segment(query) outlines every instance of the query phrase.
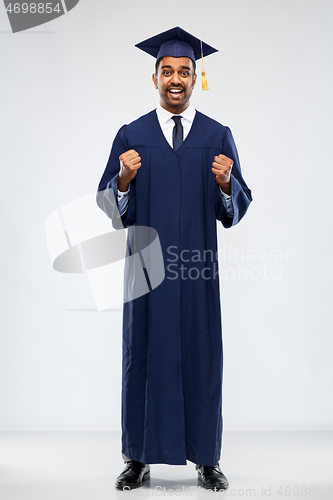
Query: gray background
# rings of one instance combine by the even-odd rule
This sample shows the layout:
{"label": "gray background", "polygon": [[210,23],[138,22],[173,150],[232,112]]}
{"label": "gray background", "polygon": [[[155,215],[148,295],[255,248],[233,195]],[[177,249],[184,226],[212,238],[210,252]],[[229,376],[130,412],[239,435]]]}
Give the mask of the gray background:
{"label": "gray background", "polygon": [[227,0],[182,2],[81,0],[74,10],[52,22],[23,33],[12,34],[4,8],[0,8],[1,91],[1,227],[2,251],[1,266],[0,427],[4,429],[120,428],[121,310],[98,313],[85,275],[63,275],[52,270],[43,229],[47,216],[62,205],[95,191],[107,161],[113,137],[123,123],[127,123],[155,107],[158,96],[151,81],[154,60],[134,47],[134,43],[178,25],[221,50],[204,61],[210,92],[196,88],[192,100],[193,106],[233,129],[245,179],[253,191],[254,201],[245,219],[235,229],[219,231],[220,246],[229,256],[221,266],[225,361],[224,384],[224,418],[226,428],[260,427],[333,428],[332,380],[333,376],[331,311],[332,305],[332,268],[331,261],[332,229],[331,187],[332,177],[332,28],[333,2],[322,0]]}

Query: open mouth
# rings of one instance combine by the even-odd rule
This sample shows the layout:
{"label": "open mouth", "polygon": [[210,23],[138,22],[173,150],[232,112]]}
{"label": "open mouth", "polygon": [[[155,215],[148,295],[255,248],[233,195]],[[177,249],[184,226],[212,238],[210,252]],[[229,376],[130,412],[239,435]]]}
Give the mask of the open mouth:
{"label": "open mouth", "polygon": [[182,89],[170,89],[169,92],[171,95],[171,96],[176,98],[181,96],[181,95],[183,91]]}

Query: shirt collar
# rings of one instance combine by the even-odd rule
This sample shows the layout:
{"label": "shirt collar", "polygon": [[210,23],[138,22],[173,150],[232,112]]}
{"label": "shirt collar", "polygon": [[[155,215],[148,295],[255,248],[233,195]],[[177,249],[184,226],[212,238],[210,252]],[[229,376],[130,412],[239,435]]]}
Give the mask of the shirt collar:
{"label": "shirt collar", "polygon": [[[172,118],[176,114],[170,112],[165,109],[158,103],[156,111],[157,115],[159,119],[162,123],[165,123]],[[196,110],[192,107],[191,103],[180,115],[180,116],[188,121],[192,124],[193,121],[195,116]]]}

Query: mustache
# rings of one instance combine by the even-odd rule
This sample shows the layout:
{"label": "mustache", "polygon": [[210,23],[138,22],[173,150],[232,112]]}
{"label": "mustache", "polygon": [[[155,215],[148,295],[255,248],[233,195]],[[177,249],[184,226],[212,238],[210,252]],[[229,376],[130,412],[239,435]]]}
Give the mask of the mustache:
{"label": "mustache", "polygon": [[185,88],[180,84],[178,85],[174,86],[176,85],[174,85],[167,88],[168,92],[170,90],[185,90]]}

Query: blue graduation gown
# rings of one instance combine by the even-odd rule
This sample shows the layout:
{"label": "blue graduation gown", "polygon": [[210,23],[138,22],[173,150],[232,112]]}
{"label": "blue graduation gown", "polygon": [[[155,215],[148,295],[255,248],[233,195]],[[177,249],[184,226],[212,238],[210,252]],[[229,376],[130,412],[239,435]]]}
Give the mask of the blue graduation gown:
{"label": "blue graduation gown", "polygon": [[[197,464],[214,466],[220,458],[222,431],[222,372],[223,364],[221,319],[217,256],[217,219],[227,228],[238,223],[245,214],[252,199],[250,191],[242,177],[237,151],[230,129],[197,111],[190,131],[182,145],[176,152],[170,147],[159,125],[155,109],[130,124],[122,127],[115,138],[107,165],[98,188],[97,203],[112,220],[114,227],[149,226],[158,232],[165,264],[165,280],[149,293],[124,304],[123,321],[122,418],[122,452],[132,459],[145,463],[186,464],[187,460]],[[116,205],[106,199],[104,190],[111,188],[116,200],[119,166],[119,155],[132,148],[140,154],[142,164],[131,186],[129,204],[120,224]],[[227,217],[220,192],[211,169],[214,156],[222,153],[234,161],[231,177],[231,190],[234,218]]]}

